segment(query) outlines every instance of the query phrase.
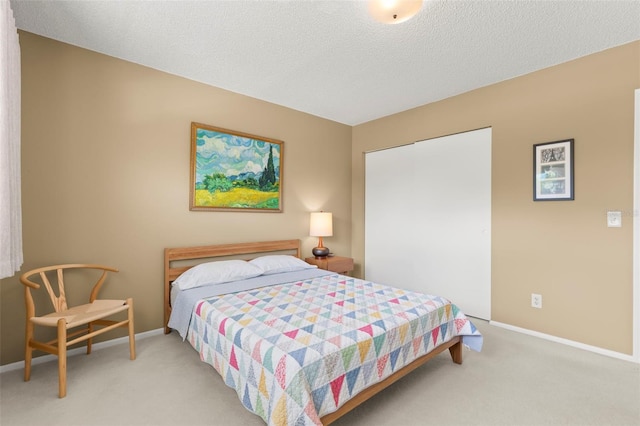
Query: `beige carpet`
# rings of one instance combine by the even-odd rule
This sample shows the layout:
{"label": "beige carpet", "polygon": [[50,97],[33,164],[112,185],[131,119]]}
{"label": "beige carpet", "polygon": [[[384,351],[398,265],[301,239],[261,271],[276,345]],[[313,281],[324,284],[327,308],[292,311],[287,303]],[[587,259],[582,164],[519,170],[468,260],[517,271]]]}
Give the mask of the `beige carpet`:
{"label": "beige carpet", "polygon": [[[447,352],[442,354],[338,421],[336,426],[408,425],[640,425],[640,365],[603,356],[492,326],[483,321],[473,320],[485,337],[484,350],[480,353],[465,350],[463,365],[453,364]],[[233,390],[227,387],[212,367],[200,361],[197,353],[174,333],[167,336],[159,335],[137,340],[138,359],[130,362],[126,344],[100,349],[89,356],[79,355],[70,358],[68,368],[68,397],[57,399],[57,364],[53,362],[33,366],[31,382],[22,382],[22,370],[5,372],[0,377],[0,422],[2,426],[23,425],[264,425],[262,420],[244,409]]]}

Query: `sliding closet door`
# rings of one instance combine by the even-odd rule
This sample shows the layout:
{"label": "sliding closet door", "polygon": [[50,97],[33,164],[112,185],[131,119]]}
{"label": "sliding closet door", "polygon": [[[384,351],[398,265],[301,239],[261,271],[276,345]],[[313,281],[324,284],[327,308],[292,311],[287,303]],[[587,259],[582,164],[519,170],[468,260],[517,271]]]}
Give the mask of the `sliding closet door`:
{"label": "sliding closet door", "polygon": [[365,156],[365,279],[408,289],[448,297],[468,315],[490,320],[491,302],[491,128],[424,141],[405,146],[369,153]]}
{"label": "sliding closet door", "polygon": [[415,181],[419,183],[420,196],[416,197],[415,208],[419,215],[415,235],[420,241],[420,246],[416,253],[421,266],[420,273],[428,292],[449,298],[468,315],[490,320],[491,304],[491,128],[423,141],[415,144],[415,157],[420,161],[415,171]]}
{"label": "sliding closet door", "polygon": [[414,287],[416,283],[414,252],[416,248],[416,241],[410,237],[412,233],[415,214],[413,202],[414,188],[412,184],[414,177],[413,144],[365,154],[365,278],[372,281],[404,288]]}

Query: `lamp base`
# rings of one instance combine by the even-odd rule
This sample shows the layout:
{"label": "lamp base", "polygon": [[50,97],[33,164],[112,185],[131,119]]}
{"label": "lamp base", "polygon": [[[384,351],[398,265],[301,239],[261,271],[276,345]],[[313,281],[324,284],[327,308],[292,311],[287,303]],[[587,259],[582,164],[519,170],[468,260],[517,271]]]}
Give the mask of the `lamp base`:
{"label": "lamp base", "polygon": [[327,257],[330,253],[330,252],[329,248],[325,247],[316,247],[312,249],[312,253],[316,258],[320,258]]}

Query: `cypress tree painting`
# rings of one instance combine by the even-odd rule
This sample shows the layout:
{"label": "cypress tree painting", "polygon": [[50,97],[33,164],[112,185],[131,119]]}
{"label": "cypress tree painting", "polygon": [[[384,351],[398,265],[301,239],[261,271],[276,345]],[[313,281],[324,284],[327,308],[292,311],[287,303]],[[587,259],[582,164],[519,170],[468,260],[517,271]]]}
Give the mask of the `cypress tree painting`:
{"label": "cypress tree painting", "polygon": [[191,173],[190,210],[253,211],[282,212],[282,202],[281,198],[283,145],[282,141],[251,135],[197,123],[191,123]]}

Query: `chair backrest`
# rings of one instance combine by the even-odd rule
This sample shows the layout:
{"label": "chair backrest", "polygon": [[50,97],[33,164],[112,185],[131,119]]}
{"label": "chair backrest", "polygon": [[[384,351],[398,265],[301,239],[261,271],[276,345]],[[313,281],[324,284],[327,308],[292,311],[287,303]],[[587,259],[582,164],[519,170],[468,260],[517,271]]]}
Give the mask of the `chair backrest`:
{"label": "chair backrest", "polygon": [[[33,300],[30,293],[30,288],[39,289],[41,285],[32,280],[35,276],[39,276],[47,291],[54,308],[57,313],[68,309],[64,285],[64,271],[71,269],[94,269],[101,270],[102,273],[93,287],[89,301],[92,302],[97,298],[100,288],[105,280],[108,272],[119,272],[114,268],[106,266],[94,264],[61,264],[34,269],[26,272],[20,277],[20,281],[26,286],[25,291],[25,296],[27,300],[27,307],[33,317]],[[57,284],[57,295],[46,273],[56,270]]]}

